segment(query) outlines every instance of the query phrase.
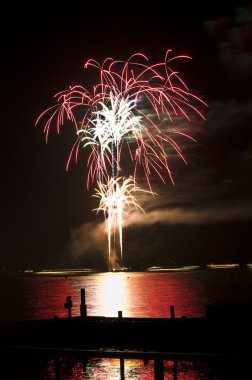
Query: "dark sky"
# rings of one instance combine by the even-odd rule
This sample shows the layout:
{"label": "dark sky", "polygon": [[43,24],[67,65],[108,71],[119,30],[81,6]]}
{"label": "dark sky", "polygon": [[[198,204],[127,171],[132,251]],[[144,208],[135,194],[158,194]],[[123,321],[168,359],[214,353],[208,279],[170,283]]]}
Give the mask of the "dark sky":
{"label": "dark sky", "polygon": [[154,62],[162,60],[167,49],[171,48],[175,54],[186,54],[192,56],[193,60],[185,63],[179,68],[182,76],[192,90],[200,95],[210,106],[205,110],[206,120],[201,126],[196,145],[185,149],[189,164],[186,168],[179,162],[174,170],[176,186],[158,184],[159,197],[145,205],[146,214],[141,216],[131,215],[124,231],[124,253],[125,263],[130,265],[142,262],[148,265],[173,262],[193,264],[215,262],[251,262],[252,172],[252,7],[245,2],[231,2],[226,6],[204,1],[201,5],[164,2],[153,2],[152,7],[142,2],[126,2],[117,7],[107,2],[104,6],[86,1],[82,5],[72,4],[51,7],[42,2],[33,6],[8,7],[2,14],[1,88],[2,156],[2,181],[1,190],[2,210],[1,267],[23,268],[74,265],[100,265],[106,258],[106,241],[100,239],[98,224],[102,220],[91,211],[97,205],[86,188],[86,164],[84,155],[77,165],[72,164],[69,171],[65,173],[65,164],[75,137],[70,125],[64,127],[59,137],[53,131],[46,145],[42,125],[35,127],[35,120],[44,109],[53,104],[53,94],[72,84],[84,84],[92,79],[83,71],[83,64],[89,57],[102,61],[107,57],[126,59],[133,53],[139,51],[145,53]]}

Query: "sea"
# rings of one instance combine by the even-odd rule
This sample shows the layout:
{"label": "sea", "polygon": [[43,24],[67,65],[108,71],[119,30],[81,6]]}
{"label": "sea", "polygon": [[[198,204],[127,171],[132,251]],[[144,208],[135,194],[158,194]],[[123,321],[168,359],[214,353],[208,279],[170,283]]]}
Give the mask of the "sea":
{"label": "sea", "polygon": [[[87,312],[89,316],[117,317],[120,310],[123,317],[158,317],[163,318],[170,317],[170,306],[174,306],[175,318],[188,317],[204,317],[207,305],[228,304],[252,304],[252,270],[245,268],[233,269],[208,269],[183,272],[109,272],[88,273],[80,276],[64,276],[25,274],[0,274],[0,300],[1,304],[0,321],[5,321],[59,318],[67,317],[67,311],[64,307],[66,297],[71,296],[73,304],[72,313],[73,318],[80,315],[80,297],[81,289],[85,289]],[[24,365],[17,368],[13,366],[5,371],[3,380],[21,379],[34,380],[82,380],[86,379],[109,380],[122,379],[119,359],[107,358],[91,358],[85,362],[62,357],[60,365],[60,376],[58,369],[59,363],[55,363],[54,359]],[[206,359],[199,361],[179,361],[175,363],[171,361],[164,361],[164,379],[177,380],[195,380],[252,379],[252,367],[234,361],[222,363],[210,362]],[[124,364],[124,372],[123,379],[134,379],[147,380],[154,379],[154,361],[133,360],[127,359]]]}

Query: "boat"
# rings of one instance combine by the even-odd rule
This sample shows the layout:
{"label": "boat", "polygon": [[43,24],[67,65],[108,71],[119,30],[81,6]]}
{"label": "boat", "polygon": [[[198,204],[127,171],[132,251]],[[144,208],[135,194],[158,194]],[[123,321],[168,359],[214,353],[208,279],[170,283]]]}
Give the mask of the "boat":
{"label": "boat", "polygon": [[210,264],[206,265],[206,268],[209,269],[231,269],[238,268],[240,265],[236,263],[232,264]]}
{"label": "boat", "polygon": [[48,276],[62,276],[66,277],[71,276],[79,276],[93,273],[98,272],[98,270],[87,268],[62,268],[58,269],[46,269],[39,271],[34,272],[35,275]]}
{"label": "boat", "polygon": [[147,271],[150,272],[169,272],[186,271],[191,271],[200,269],[200,266],[192,265],[190,266],[167,266],[169,267],[154,266],[147,268]]}
{"label": "boat", "polygon": [[123,267],[125,266],[121,267],[114,267],[109,269],[110,272],[128,272],[132,271],[131,268],[127,267]]}

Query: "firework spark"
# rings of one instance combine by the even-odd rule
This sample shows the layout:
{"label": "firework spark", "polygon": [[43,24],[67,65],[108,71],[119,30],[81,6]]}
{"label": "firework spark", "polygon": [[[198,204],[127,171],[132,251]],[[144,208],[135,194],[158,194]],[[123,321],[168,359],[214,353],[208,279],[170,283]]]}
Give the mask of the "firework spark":
{"label": "firework spark", "polygon": [[121,259],[121,267],[123,267],[122,243],[122,237],[123,215],[127,214],[130,208],[133,207],[144,212],[144,211],[136,199],[135,194],[140,193],[148,193],[150,191],[144,190],[137,186],[133,177],[130,177],[126,179],[122,177],[110,177],[105,184],[98,181],[98,188],[96,188],[94,197],[100,199],[99,207],[94,210],[98,213],[103,212],[105,216],[106,222],[108,240],[109,260],[109,264],[114,263],[115,260],[111,260],[111,244],[113,236],[116,238],[116,233],[119,233],[119,239]]}
{"label": "firework spark", "polygon": [[[170,146],[181,159],[186,162],[185,158],[180,147],[176,141],[178,135],[193,140],[189,135],[170,128],[173,118],[179,115],[190,121],[190,110],[204,118],[201,111],[194,104],[207,105],[199,97],[191,93],[177,71],[172,70],[173,61],[190,57],[181,55],[170,58],[171,50],[167,50],[164,62],[150,64],[147,57],[140,53],[132,55],[127,61],[118,61],[108,58],[101,64],[91,59],[83,66],[87,69],[92,68],[98,70],[99,80],[93,87],[92,91],[88,91],[84,86],[71,86],[66,90],[54,95],[57,101],[56,105],[48,109],[38,117],[37,124],[42,118],[48,116],[44,129],[47,140],[51,126],[55,123],[58,133],[65,120],[70,120],[76,128],[77,140],[72,149],[67,164],[67,169],[73,155],[77,161],[80,144],[91,149],[88,161],[88,176],[87,185],[109,175],[112,169],[112,176],[117,175],[120,168],[121,155],[123,144],[127,145],[130,158],[134,163],[134,176],[136,176],[138,166],[142,166],[150,189],[151,189],[150,176],[155,172],[165,184],[167,176],[174,183],[172,172],[170,168],[166,145]],[[165,130],[160,128],[161,123],[166,126]]]}

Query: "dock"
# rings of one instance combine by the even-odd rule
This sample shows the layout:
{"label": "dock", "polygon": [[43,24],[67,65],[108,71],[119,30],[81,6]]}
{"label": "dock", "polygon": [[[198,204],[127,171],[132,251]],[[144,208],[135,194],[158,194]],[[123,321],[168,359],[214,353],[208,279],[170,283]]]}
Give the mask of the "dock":
{"label": "dock", "polygon": [[172,352],[236,353],[252,353],[251,345],[243,344],[245,340],[250,342],[252,337],[251,321],[250,314],[237,316],[224,317],[222,312],[220,319],[212,315],[202,318],[124,318],[120,312],[117,318],[105,317],[84,317],[56,318],[44,320],[37,320],[10,322],[0,322],[0,340],[2,346],[14,346],[51,347],[93,349],[109,348],[113,349],[148,350]]}
{"label": "dock", "polygon": [[94,316],[88,316],[85,301],[85,292],[83,288],[81,292],[80,317],[72,317],[72,302],[71,297],[67,296],[64,306],[66,310],[66,318],[54,317],[50,319],[18,321],[12,322],[0,322],[0,348],[1,356],[5,361],[22,359],[26,357],[55,358],[56,364],[63,355],[85,358],[91,357],[102,358],[120,358],[121,379],[124,379],[124,359],[131,359],[154,360],[155,379],[163,379],[163,360],[172,360],[176,371],[176,362],[180,360],[213,360],[242,361],[249,362],[252,358],[252,346],[246,343],[252,341],[252,331],[251,327],[252,315],[252,305],[209,305],[206,309],[206,316],[201,318],[176,317],[176,311],[174,305],[170,305],[170,316],[166,318],[138,318],[124,317],[122,311],[118,311],[117,317]]}

